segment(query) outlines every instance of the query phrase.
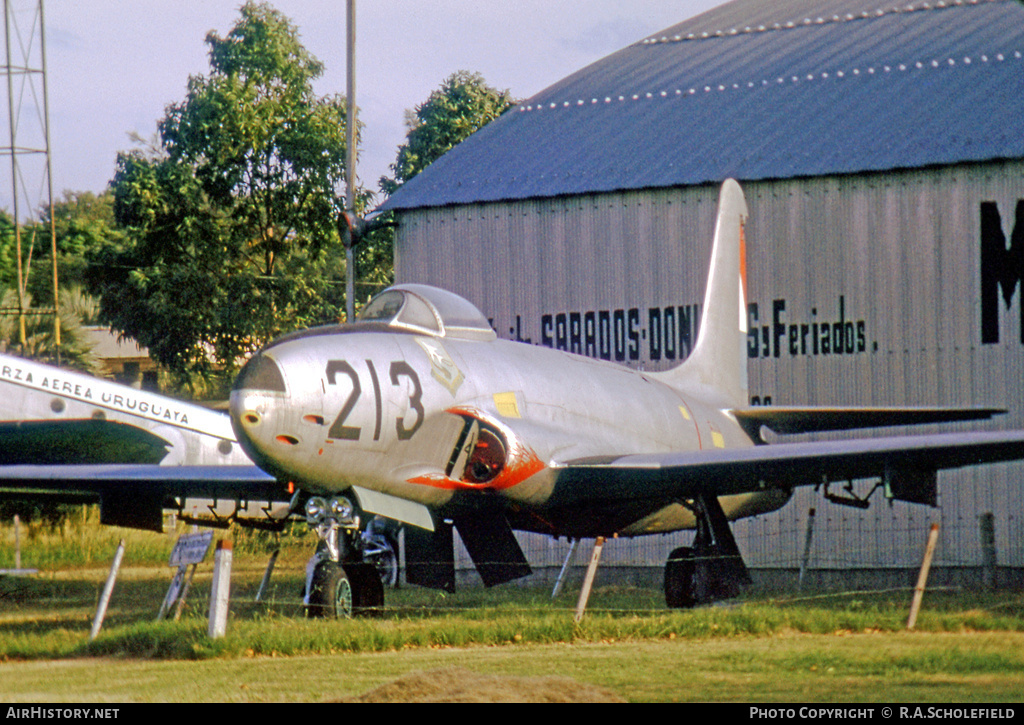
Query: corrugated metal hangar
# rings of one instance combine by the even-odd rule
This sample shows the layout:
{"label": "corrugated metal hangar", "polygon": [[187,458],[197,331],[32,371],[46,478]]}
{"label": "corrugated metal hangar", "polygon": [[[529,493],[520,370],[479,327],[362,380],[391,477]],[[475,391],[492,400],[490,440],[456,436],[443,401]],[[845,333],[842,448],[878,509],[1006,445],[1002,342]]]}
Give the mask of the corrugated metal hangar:
{"label": "corrugated metal hangar", "polygon": [[[451,151],[393,195],[384,206],[397,212],[396,278],[437,285],[464,295],[483,309],[500,335],[658,371],[684,359],[695,337],[710,249],[718,185],[730,176],[743,184],[748,203],[749,364],[752,403],[827,405],[978,405],[1009,409],[990,426],[1024,428],[1024,4],[1016,0],[953,0],[888,4],[880,0],[735,0],[621,50],[528,99]],[[868,511],[827,503],[818,491],[799,491],[783,510],[735,525],[739,545],[752,569],[794,569],[802,557],[809,509],[817,509],[809,565],[819,571],[908,570],[919,565],[930,523],[940,523],[939,571],[976,570],[983,564],[980,520],[993,521],[1001,577],[1024,568],[1024,465],[1001,465],[941,474],[939,509],[875,500]],[[621,564],[661,566],[668,551],[691,536],[686,533],[610,545],[604,556]],[[525,544],[534,567],[560,564],[565,543],[553,547]]]}

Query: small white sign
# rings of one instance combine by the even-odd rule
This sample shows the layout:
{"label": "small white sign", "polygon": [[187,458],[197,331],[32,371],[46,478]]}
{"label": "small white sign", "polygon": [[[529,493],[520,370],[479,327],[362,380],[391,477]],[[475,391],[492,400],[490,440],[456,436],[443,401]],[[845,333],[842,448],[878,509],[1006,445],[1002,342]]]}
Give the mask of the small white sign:
{"label": "small white sign", "polygon": [[201,563],[205,557],[213,538],[213,531],[208,531],[202,533],[182,535],[178,540],[171,554],[169,565],[173,567],[177,567]]}

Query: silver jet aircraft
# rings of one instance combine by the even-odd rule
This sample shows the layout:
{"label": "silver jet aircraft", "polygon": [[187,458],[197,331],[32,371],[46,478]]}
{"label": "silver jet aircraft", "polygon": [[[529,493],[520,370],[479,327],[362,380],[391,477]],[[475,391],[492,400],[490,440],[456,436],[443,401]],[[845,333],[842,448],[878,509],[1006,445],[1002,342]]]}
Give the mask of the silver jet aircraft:
{"label": "silver jet aircraft", "polygon": [[877,478],[890,498],[935,505],[937,470],[1024,458],[1024,432],[957,433],[804,443],[764,444],[762,428],[789,433],[986,418],[998,411],[984,409],[781,408],[748,406],[746,363],[745,202],[739,185],[730,179],[722,186],[711,264],[698,341],[691,356],[673,371],[649,373],[541,347],[499,340],[482,314],[468,301],[443,290],[416,284],[396,285],[371,301],[354,323],[293,333],[267,346],[250,360],[237,378],[229,405],[238,442],[262,469],[304,491],[306,517],[322,538],[306,587],[310,613],[330,616],[381,606],[384,596],[379,580],[364,560],[357,528],[368,511],[406,523],[406,576],[411,583],[453,589],[453,528],[457,530],[485,584],[493,585],[530,573],[513,530],[579,538],[645,535],[696,527],[694,545],[673,551],[664,573],[667,604],[685,606],[735,594],[749,578],[727,522],[784,506],[795,486]]}

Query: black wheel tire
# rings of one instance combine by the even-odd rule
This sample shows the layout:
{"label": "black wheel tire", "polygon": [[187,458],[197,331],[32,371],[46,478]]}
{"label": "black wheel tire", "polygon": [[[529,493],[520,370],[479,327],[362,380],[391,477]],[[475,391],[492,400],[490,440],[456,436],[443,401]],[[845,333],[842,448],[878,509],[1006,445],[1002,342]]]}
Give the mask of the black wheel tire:
{"label": "black wheel tire", "polygon": [[696,604],[693,591],[693,582],[695,570],[692,547],[680,547],[671,552],[665,567],[664,586],[666,605],[670,608],[693,608]]}
{"label": "black wheel tire", "polygon": [[341,565],[329,560],[321,560],[315,566],[310,587],[307,616],[313,618],[349,618],[353,616],[354,610],[355,590],[345,570]]}
{"label": "black wheel tire", "polygon": [[346,575],[351,583],[352,599],[352,614],[356,616],[379,616],[384,606],[384,587],[377,569],[374,564],[363,562],[343,565]]}

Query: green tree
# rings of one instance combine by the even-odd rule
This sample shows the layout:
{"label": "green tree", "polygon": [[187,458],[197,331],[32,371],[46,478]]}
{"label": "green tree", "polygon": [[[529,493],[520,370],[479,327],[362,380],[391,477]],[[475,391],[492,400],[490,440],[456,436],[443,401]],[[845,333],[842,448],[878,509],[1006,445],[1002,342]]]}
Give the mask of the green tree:
{"label": "green tree", "polygon": [[500,91],[487,85],[481,74],[459,70],[444,80],[440,87],[431,93],[427,101],[406,113],[407,141],[399,148],[396,162],[390,166],[394,177],[381,177],[379,182],[381,190],[390,195],[401,185],[412,178],[438,158],[470,135],[495,119],[515,104],[508,90]]}
{"label": "green tree", "polygon": [[0,290],[14,288],[17,283],[17,267],[15,242],[15,227],[12,217],[4,210],[0,210]]}
{"label": "green tree", "polygon": [[[98,362],[92,352],[92,344],[82,326],[93,312],[94,300],[77,286],[61,289],[60,321],[61,341],[59,351],[56,344],[52,314],[32,313],[32,294],[26,294],[24,298],[25,307],[28,312],[25,318],[25,345],[20,342],[19,316],[15,313],[0,315],[0,351],[14,353],[20,356],[53,365],[59,365],[88,372],[95,372]],[[17,310],[19,305],[15,289],[9,289],[0,294],[0,303],[6,310]],[[52,289],[43,299],[52,306]]]}
{"label": "green tree", "polygon": [[[61,288],[80,288],[84,285],[88,254],[105,246],[123,240],[123,232],[117,228],[113,211],[114,196],[109,189],[98,195],[91,192],[78,192],[64,191],[63,198],[53,203],[53,217],[58,263],[59,284]],[[53,283],[50,236],[50,209],[42,209],[39,222],[28,225],[22,235],[23,239],[34,238],[34,247],[28,283],[28,291],[37,300],[51,300]],[[88,324],[94,324],[96,320],[82,320]],[[75,294],[83,294],[79,289]]]}
{"label": "green tree", "polygon": [[248,2],[241,8],[239,20],[226,37],[208,33],[210,75],[191,77],[185,101],[170,106],[159,126],[159,145],[119,154],[113,185],[115,219],[128,232],[124,241],[107,245],[90,257],[89,287],[100,296],[102,321],[148,347],[151,354],[182,382],[228,381],[246,355],[285,331],[336,319],[343,306],[343,256],[336,226],[344,203],[337,195],[345,174],[345,106],[342,97],[316,97],[311,86],[324,68],[302,45],[292,22],[265,3]]}
{"label": "green tree", "polygon": [[22,344],[17,287],[18,281],[13,220],[0,212],[0,302],[4,312],[0,317],[0,349],[45,362],[56,363],[84,370],[93,370],[96,362],[91,353],[91,343],[82,328],[82,324],[95,324],[97,315],[96,304],[82,289],[86,253],[119,238],[120,234],[114,227],[111,193],[107,192],[98,196],[90,192],[65,192],[62,200],[55,202],[52,210],[58,259],[61,343],[58,350],[54,333],[52,313],[53,299],[53,270],[49,207],[40,210],[40,219],[23,224],[21,229],[22,267],[27,280],[22,303],[25,310],[25,340]]}

